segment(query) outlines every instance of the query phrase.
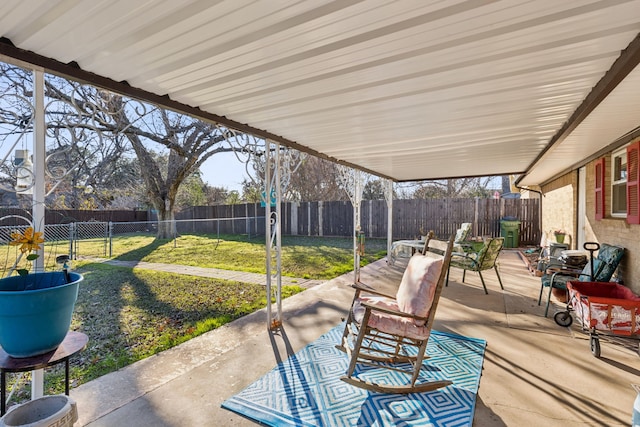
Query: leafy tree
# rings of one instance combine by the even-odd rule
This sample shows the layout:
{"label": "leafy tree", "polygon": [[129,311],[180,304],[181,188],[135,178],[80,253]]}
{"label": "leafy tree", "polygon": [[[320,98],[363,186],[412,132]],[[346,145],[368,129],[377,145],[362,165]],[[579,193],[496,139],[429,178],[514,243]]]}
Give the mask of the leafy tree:
{"label": "leafy tree", "polygon": [[261,202],[262,194],[264,190],[264,186],[260,186],[255,182],[248,179],[244,179],[242,183],[242,198],[245,202],[250,203],[257,203]]}
{"label": "leafy tree", "polygon": [[198,206],[202,206],[206,204],[206,196],[204,190],[204,182],[203,182],[199,171],[196,171],[185,179],[179,189],[176,199],[176,206],[177,210],[181,210],[187,207]]}
{"label": "leafy tree", "polygon": [[385,198],[386,189],[384,183],[383,179],[374,179],[368,181],[365,185],[363,191],[363,200],[384,200]]}
{"label": "leafy tree", "polygon": [[239,204],[243,202],[238,191],[236,190],[232,190],[229,194],[227,198],[226,203],[231,205],[235,204]]}
{"label": "leafy tree", "polygon": [[206,199],[206,204],[210,206],[215,205],[224,204],[229,196],[229,191],[227,188],[210,186],[205,183],[203,187],[203,191]]}

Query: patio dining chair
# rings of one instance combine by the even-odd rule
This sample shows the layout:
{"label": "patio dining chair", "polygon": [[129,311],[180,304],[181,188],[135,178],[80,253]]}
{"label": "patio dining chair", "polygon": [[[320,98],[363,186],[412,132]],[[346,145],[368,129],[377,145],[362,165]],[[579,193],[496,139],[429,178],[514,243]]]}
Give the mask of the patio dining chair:
{"label": "patio dining chair", "polygon": [[467,270],[478,272],[485,294],[489,294],[481,272],[490,269],[494,269],[498,279],[501,289],[504,290],[503,284],[497,266],[497,261],[504,244],[504,237],[499,237],[495,238],[486,238],[482,247],[476,252],[453,252],[446,279],[446,284],[448,287],[449,271],[452,267],[463,269],[462,282],[464,283]]}
{"label": "patio dining chair", "polygon": [[[447,242],[430,238],[424,254],[416,253],[410,258],[397,291],[393,294],[378,291],[373,287],[360,283],[352,285],[355,289],[355,295],[349,313],[341,342],[337,347],[349,354],[350,360],[346,375],[340,378],[349,384],[375,392],[388,393],[410,393],[434,390],[448,385],[452,382],[446,380],[432,381],[419,380],[429,338],[452,250],[453,237]],[[368,379],[355,369],[358,366],[366,368],[372,366],[385,372],[400,373],[405,379],[394,382],[380,380],[380,376]]]}
{"label": "patio dining chair", "polygon": [[463,244],[468,238],[471,231],[472,225],[471,223],[462,223],[459,229],[457,229],[454,240],[453,252],[465,252]]}
{"label": "patio dining chair", "polygon": [[[600,244],[598,254],[594,259],[589,261],[581,271],[577,271],[564,268],[548,268],[541,278],[541,284],[538,305],[541,305],[542,295],[545,287],[549,288],[544,316],[547,317],[553,288],[566,292],[567,288],[566,285],[568,281],[573,281],[608,282],[617,268],[624,254],[624,247],[606,244]],[[586,242],[585,249],[594,242]]]}

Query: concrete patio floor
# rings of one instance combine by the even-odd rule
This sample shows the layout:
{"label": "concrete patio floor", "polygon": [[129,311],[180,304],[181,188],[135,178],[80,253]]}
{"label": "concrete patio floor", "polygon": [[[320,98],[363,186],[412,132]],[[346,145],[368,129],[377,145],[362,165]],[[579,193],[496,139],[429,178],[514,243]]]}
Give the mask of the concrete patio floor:
{"label": "concrete patio floor", "polygon": [[[452,269],[449,286],[444,289],[436,317],[435,329],[488,340],[475,411],[473,426],[630,426],[635,394],[631,384],[640,382],[640,361],[637,341],[625,341],[620,344],[602,342],[602,358],[598,359],[590,353],[588,336],[575,324],[570,328],[558,327],[551,317],[543,318],[544,307],[536,305],[541,279],[531,276],[516,251],[504,250],[500,257],[500,270],[505,290],[500,290],[494,271],[484,273],[490,295],[484,295],[477,273],[468,273],[465,284],[461,284],[462,270]],[[267,332],[265,311],[259,311],[172,349],[72,389],[71,396],[76,400],[80,419],[75,426],[255,426],[253,422],[220,407],[221,403],[272,369],[279,361],[296,352],[342,321],[351,302],[353,274],[348,274],[313,287],[283,302],[284,330],[274,334]],[[382,260],[362,269],[361,281],[367,283],[378,281],[398,283],[407,261],[400,260],[391,268]]]}

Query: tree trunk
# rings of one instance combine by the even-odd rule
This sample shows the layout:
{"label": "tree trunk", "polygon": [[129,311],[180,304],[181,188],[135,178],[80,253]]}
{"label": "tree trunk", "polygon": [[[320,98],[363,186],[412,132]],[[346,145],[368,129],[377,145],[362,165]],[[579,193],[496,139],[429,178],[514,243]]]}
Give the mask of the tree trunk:
{"label": "tree trunk", "polygon": [[172,206],[174,204],[167,200],[166,199],[164,204],[160,203],[160,206],[156,206],[158,214],[158,229],[156,239],[174,239],[177,235],[176,228],[175,217]]}

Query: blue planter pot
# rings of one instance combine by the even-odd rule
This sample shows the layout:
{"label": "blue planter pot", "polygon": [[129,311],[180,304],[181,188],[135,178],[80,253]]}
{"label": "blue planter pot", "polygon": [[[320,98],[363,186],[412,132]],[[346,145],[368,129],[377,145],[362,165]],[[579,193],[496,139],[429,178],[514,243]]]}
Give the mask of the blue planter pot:
{"label": "blue planter pot", "polygon": [[79,283],[84,278],[80,273],[69,273],[68,281],[63,272],[44,272],[0,279],[0,345],[6,353],[13,357],[29,357],[46,353],[55,349],[64,339],[69,329],[73,311],[77,298]]}

